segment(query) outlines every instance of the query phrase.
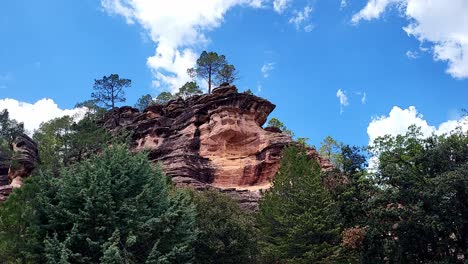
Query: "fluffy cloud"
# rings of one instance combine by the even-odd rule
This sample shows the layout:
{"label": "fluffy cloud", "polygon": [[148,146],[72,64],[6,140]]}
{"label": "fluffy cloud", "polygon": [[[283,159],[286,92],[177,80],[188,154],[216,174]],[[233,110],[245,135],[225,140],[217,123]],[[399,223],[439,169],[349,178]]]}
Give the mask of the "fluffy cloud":
{"label": "fluffy cloud", "polygon": [[468,117],[465,117],[458,120],[449,120],[442,123],[437,126],[429,125],[422,115],[417,110],[413,105],[406,109],[402,109],[395,105],[391,110],[388,116],[381,116],[373,119],[368,126],[367,131],[369,138],[369,144],[372,144],[375,139],[388,134],[394,136],[406,133],[410,125],[415,125],[421,128],[421,131],[425,137],[431,136],[433,133],[439,135],[448,133],[461,126],[464,130],[468,130]]}
{"label": "fluffy cloud", "polygon": [[261,68],[261,72],[264,78],[267,78],[269,76],[269,72],[273,70],[274,68],[274,63],[270,62],[271,63],[265,63]]}
{"label": "fluffy cloud", "polygon": [[86,108],[64,109],[60,109],[56,103],[51,99],[44,98],[40,100],[33,104],[22,102],[12,99],[0,99],[0,110],[7,109],[9,112],[11,118],[24,123],[26,131],[30,134],[39,127],[42,122],[45,122],[55,118],[64,116],[66,115],[74,117],[78,120],[83,117],[87,109]]}
{"label": "fluffy cloud", "polygon": [[446,61],[448,64],[447,73],[456,78],[468,78],[468,1],[464,0],[434,0],[430,1],[412,0],[369,0],[366,6],[352,17],[352,22],[357,23],[362,20],[370,20],[380,18],[383,13],[391,6],[395,6],[405,15],[409,22],[407,26],[403,28],[408,35],[416,38],[421,43],[430,43],[434,60],[439,61]]}
{"label": "fluffy cloud", "polygon": [[345,91],[339,89],[336,94],[337,98],[339,99],[340,107],[340,114],[343,113],[344,109],[345,106],[349,105],[348,98],[346,95]]}
{"label": "fluffy cloud", "polygon": [[280,14],[284,12],[289,6],[291,2],[291,0],[274,0],[273,3],[273,7],[276,12]]}
{"label": "fluffy cloud", "polygon": [[419,55],[417,51],[409,51],[409,49],[406,53],[406,56],[410,59],[415,59],[419,58]]}
{"label": "fluffy cloud", "polygon": [[295,11],[293,16],[289,19],[289,23],[294,24],[297,30],[299,30],[303,27],[304,31],[309,32],[314,28],[312,24],[309,23],[310,15],[313,10],[314,9],[310,6],[305,6],[303,10],[299,11]]}
{"label": "fluffy cloud", "polygon": [[148,34],[151,40],[157,44],[155,54],[147,59],[147,64],[154,74],[154,82],[156,86],[168,85],[173,91],[177,89],[190,79],[186,70],[194,65],[199,53],[196,51],[210,41],[204,34],[220,26],[227,11],[235,6],[245,6],[259,8],[263,6],[263,0],[227,0],[195,1],[175,0],[171,1],[159,0],[101,0],[101,5],[107,13],[123,16],[128,24],[140,24]]}

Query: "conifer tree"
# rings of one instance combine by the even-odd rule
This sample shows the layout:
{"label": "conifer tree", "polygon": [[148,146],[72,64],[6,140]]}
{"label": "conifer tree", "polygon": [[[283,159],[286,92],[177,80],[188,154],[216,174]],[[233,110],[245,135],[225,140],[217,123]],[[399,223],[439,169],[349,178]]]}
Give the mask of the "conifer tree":
{"label": "conifer tree", "polygon": [[254,227],[254,219],[252,215],[244,211],[240,208],[238,203],[228,196],[217,191],[208,190],[198,193],[194,193],[194,201],[196,205],[198,213],[196,224],[199,230],[199,236],[194,245],[195,251],[195,263],[200,264],[220,263],[227,264],[243,264],[256,263],[258,253],[257,240],[257,233]]}
{"label": "conifer tree", "polygon": [[338,252],[339,231],[336,210],[329,194],[322,185],[320,168],[317,162],[308,160],[304,152],[295,147],[289,147],[284,150],[280,169],[273,181],[272,188],[267,191],[260,204],[259,227],[262,235],[261,248],[265,263],[332,263]]}
{"label": "conifer tree", "polygon": [[118,74],[111,74],[110,76],[105,76],[101,79],[96,79],[93,88],[94,92],[90,96],[99,103],[103,105],[107,108],[114,109],[116,103],[126,101],[124,88],[127,88],[131,86],[131,80],[129,79],[120,78]]}
{"label": "conifer tree", "polygon": [[114,145],[87,160],[79,162],[63,169],[58,177],[54,177],[49,171],[42,175],[32,177],[34,185],[27,181],[16,195],[16,191],[0,208],[0,258],[8,263],[191,263],[193,259],[193,243],[197,236],[195,224],[195,207],[190,196],[186,191],[173,189],[170,180],[158,169],[153,168],[144,153],[133,155],[124,145]]}

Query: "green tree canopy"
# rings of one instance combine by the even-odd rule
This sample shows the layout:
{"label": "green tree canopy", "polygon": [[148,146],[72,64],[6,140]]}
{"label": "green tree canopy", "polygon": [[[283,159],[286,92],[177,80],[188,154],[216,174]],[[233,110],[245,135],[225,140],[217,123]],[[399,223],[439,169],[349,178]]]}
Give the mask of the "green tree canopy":
{"label": "green tree canopy", "polygon": [[38,149],[40,156],[40,165],[53,170],[57,173],[60,168],[66,163],[69,153],[72,147],[71,144],[71,137],[72,129],[71,127],[74,122],[72,117],[68,116],[65,116],[56,118],[41,124],[39,128],[34,132],[33,138],[38,144]]}
{"label": "green tree canopy", "polygon": [[149,106],[154,103],[152,96],[149,94],[147,94],[140,97],[135,105],[135,108],[139,109],[141,112],[143,111]]}
{"label": "green tree canopy", "polygon": [[199,236],[194,246],[195,252],[195,263],[205,264],[216,263],[234,264],[241,263],[256,263],[258,253],[257,242],[257,233],[254,224],[254,220],[252,215],[240,209],[238,203],[234,201],[229,197],[216,191],[202,191],[204,192],[194,193],[195,197],[194,200],[197,208],[198,214],[196,225],[200,232]]}
{"label": "green tree canopy", "polygon": [[127,88],[131,86],[131,80],[127,79],[121,79],[118,74],[112,74],[108,76],[105,76],[101,79],[96,79],[93,88],[94,92],[90,96],[99,103],[103,105],[107,108],[113,109],[116,103],[121,102],[125,102],[126,98],[125,97],[125,93],[124,88]]}
{"label": "green tree canopy", "polygon": [[219,85],[223,83],[232,83],[238,79],[238,73],[234,65],[230,64],[226,64],[222,66],[215,78],[216,83]]}
{"label": "green tree canopy", "polygon": [[171,100],[174,99],[174,95],[169,92],[161,92],[155,99],[155,103],[160,105],[165,104]]}
{"label": "green tree canopy", "polygon": [[[193,259],[193,251],[192,246],[197,234],[195,226],[195,208],[187,191],[173,189],[170,181],[159,168],[153,168],[144,153],[134,155],[123,145],[114,145],[99,154],[68,168],[62,170],[59,177],[55,177],[47,172],[41,176],[32,177],[33,183],[27,182],[19,193],[12,196],[0,208],[0,257],[4,260],[33,263],[191,263]],[[6,220],[11,215],[15,215],[14,221]],[[31,205],[27,200],[34,196]],[[15,248],[20,243],[21,252]]]}
{"label": "green tree canopy", "polygon": [[339,231],[337,211],[329,193],[322,185],[320,168],[317,162],[308,160],[304,152],[295,147],[290,147],[283,150],[283,156],[280,168],[273,181],[272,186],[265,194],[260,203],[259,226],[262,238],[261,243],[262,253],[265,259],[265,263],[333,263],[338,256]]}
{"label": "green tree canopy", "polygon": [[320,144],[319,153],[321,156],[326,158],[330,160],[335,167],[341,169],[342,167],[342,155],[341,151],[342,147],[343,144],[337,141],[330,136],[326,136]]}
{"label": "green tree canopy", "polygon": [[366,243],[364,244],[363,255],[365,263],[380,263],[384,262],[397,263],[457,263],[468,258],[468,133],[460,130],[448,135],[424,138],[418,128],[413,125],[405,135],[379,137],[374,143],[373,152],[377,154],[378,165],[373,176],[377,181],[382,190],[370,200],[368,215]]}
{"label": "green tree canopy", "polygon": [[202,92],[199,88],[199,87],[196,83],[196,82],[191,81],[193,82],[188,82],[183,85],[175,95],[176,97],[180,97],[184,99],[184,100],[191,96],[196,95],[202,94]]}
{"label": "green tree canopy", "polygon": [[294,137],[294,133],[290,130],[278,119],[274,117],[268,121],[268,122],[267,126],[271,127],[275,127],[279,129],[283,132],[291,136],[292,137]]}
{"label": "green tree canopy", "polygon": [[100,117],[98,113],[89,112],[85,114],[84,118],[77,122],[71,117],[67,116],[56,118],[42,124],[32,137],[38,143],[38,147],[40,159],[40,167],[44,170],[50,170],[57,174],[62,167],[82,160],[99,151],[109,144],[111,140],[110,134],[96,124],[96,119]]}
{"label": "green tree canopy", "polygon": [[211,52],[203,51],[200,56],[197,60],[195,68],[191,68],[187,70],[190,76],[194,77],[198,77],[206,80],[208,84],[208,93],[211,93],[212,87],[213,82],[219,82],[222,80],[234,80],[237,73],[234,66],[229,64],[225,56],[223,55],[219,55],[215,52]]}
{"label": "green tree canopy", "polygon": [[11,144],[16,137],[20,134],[24,133],[24,125],[23,123],[19,123],[15,120],[14,119],[10,119],[10,117],[9,113],[7,109],[5,109],[0,112],[0,138],[6,141],[7,144]]}

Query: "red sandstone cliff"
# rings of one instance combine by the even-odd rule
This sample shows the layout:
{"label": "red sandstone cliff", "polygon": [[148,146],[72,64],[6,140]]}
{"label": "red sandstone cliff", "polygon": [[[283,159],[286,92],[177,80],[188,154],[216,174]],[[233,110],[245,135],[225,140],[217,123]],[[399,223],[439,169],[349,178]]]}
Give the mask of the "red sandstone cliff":
{"label": "red sandstone cliff", "polygon": [[[108,112],[103,119],[101,125],[113,132],[124,130],[130,132],[133,144],[131,148],[135,151],[148,150],[151,161],[161,163],[166,173],[178,186],[188,186],[201,190],[209,188],[215,188],[230,195],[239,202],[243,208],[255,209],[261,194],[261,190],[269,188],[271,180],[279,169],[282,150],[287,145],[296,144],[288,135],[273,127],[262,128],[268,116],[276,106],[265,99],[246,93],[239,93],[234,85],[215,88],[212,94],[194,96],[184,100],[180,98],[171,101],[164,105],[152,105],[142,112],[130,107],[121,107]],[[14,187],[21,186],[23,179],[29,175],[36,165],[38,159],[37,146],[27,135],[20,135],[11,147],[14,153],[12,160],[2,158],[0,152],[0,201],[5,200]],[[306,152],[311,159],[316,159],[324,170],[333,167],[329,161],[320,157],[315,149],[309,148]]]}
{"label": "red sandstone cliff", "polygon": [[5,200],[11,192],[13,188],[21,187],[24,178],[28,177],[37,164],[38,156],[38,152],[37,145],[31,138],[24,134],[17,136],[11,147],[13,154],[12,158],[8,158],[2,153],[0,153],[0,202]]}
{"label": "red sandstone cliff", "polygon": [[[275,105],[260,97],[244,93],[238,93],[235,86],[223,86],[214,90],[212,94],[191,97],[186,100],[180,99],[173,100],[164,105],[150,106],[142,112],[130,107],[122,107],[109,112],[103,120],[103,126],[113,131],[125,129],[131,132],[134,144],[132,148],[136,151],[148,150],[150,159],[155,162],[161,162],[167,175],[178,185],[188,185],[196,189],[218,188],[239,200],[244,207],[254,208],[260,196],[259,190],[268,188],[271,180],[279,168],[282,148],[293,143],[292,138],[275,128],[262,128],[268,116],[274,110]],[[320,157],[314,149],[308,149],[309,156],[317,160],[324,169],[332,167],[329,161]]]}

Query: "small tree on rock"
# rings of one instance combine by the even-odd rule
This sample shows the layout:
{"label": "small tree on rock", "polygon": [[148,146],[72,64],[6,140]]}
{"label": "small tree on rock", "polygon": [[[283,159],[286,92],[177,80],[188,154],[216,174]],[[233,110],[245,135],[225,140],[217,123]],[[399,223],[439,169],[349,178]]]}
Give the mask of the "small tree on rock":
{"label": "small tree on rock", "polygon": [[180,97],[184,99],[184,100],[194,95],[202,94],[202,92],[199,88],[199,87],[196,83],[192,81],[193,82],[188,82],[182,86],[179,90],[179,92],[175,94],[176,97]]}
{"label": "small tree on rock", "polygon": [[165,104],[171,100],[174,99],[174,95],[169,92],[161,92],[155,99],[155,103],[160,105]]}
{"label": "small tree on rock", "polygon": [[143,110],[145,109],[153,103],[154,103],[152,96],[149,94],[147,94],[140,97],[135,105],[135,107],[141,111],[145,111]]}
{"label": "small tree on rock", "polygon": [[292,138],[294,135],[294,133],[285,126],[279,119],[275,118],[271,118],[268,122],[268,126],[271,127],[275,127],[279,129],[283,132],[291,136]]}
{"label": "small tree on rock", "polygon": [[237,77],[238,73],[234,65],[230,64],[226,64],[220,69],[216,77],[216,81],[218,85],[222,84],[223,83],[232,83],[239,78]]}
{"label": "small tree on rock", "polygon": [[209,52],[203,51],[199,58],[197,60],[195,68],[191,68],[187,70],[188,74],[193,78],[198,77],[204,79],[208,82],[208,93],[211,93],[211,90],[213,82],[214,81],[220,82],[222,80],[234,80],[232,76],[235,74],[235,70],[234,66],[230,65],[226,59],[224,55],[219,55],[215,52]]}
{"label": "small tree on rock", "polygon": [[126,99],[125,96],[124,88],[127,88],[131,86],[131,79],[121,79],[118,74],[112,74],[108,76],[103,76],[103,78],[98,80],[95,79],[95,82],[93,87],[94,91],[91,95],[92,98],[97,100],[98,102],[102,104],[107,108],[113,109],[115,107],[115,103],[120,102],[125,102]]}

